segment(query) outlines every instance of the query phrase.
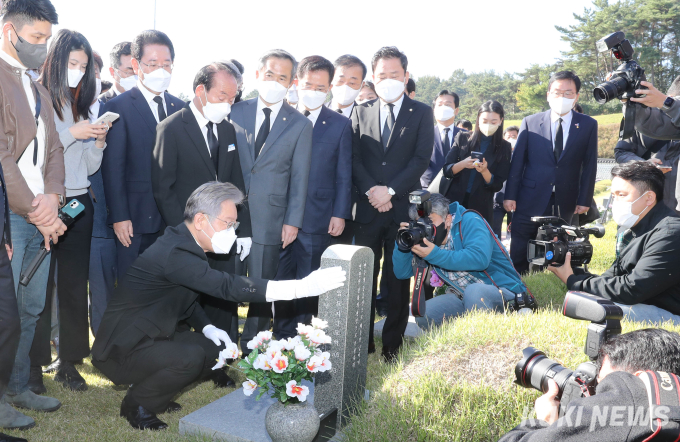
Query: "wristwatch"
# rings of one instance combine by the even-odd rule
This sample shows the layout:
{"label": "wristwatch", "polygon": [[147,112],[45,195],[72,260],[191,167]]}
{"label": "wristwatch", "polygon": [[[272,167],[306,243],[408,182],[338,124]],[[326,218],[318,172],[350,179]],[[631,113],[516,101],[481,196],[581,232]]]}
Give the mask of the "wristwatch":
{"label": "wristwatch", "polygon": [[670,110],[674,103],[675,103],[675,99],[672,97],[668,96],[664,101],[663,105],[662,106],[662,110],[666,111]]}
{"label": "wristwatch", "polygon": [[388,193],[392,196],[393,196],[397,193],[390,187],[388,187]]}

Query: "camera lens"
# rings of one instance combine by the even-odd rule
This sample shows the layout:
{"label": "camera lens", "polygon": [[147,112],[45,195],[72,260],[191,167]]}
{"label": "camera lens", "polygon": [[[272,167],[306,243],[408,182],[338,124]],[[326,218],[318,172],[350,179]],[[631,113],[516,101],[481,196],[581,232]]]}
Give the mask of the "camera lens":
{"label": "camera lens", "polygon": [[601,84],[594,89],[593,92],[594,99],[600,104],[604,104],[616,98],[624,93],[628,89],[629,85],[627,79],[621,76],[617,76],[608,81]]}
{"label": "camera lens", "polygon": [[552,379],[558,384],[560,392],[562,392],[565,384],[570,377],[573,371],[550,359],[542,352],[532,347],[528,347],[523,350],[523,357],[517,364],[515,368],[516,383],[526,388],[530,387],[545,393],[548,391],[548,379]]}

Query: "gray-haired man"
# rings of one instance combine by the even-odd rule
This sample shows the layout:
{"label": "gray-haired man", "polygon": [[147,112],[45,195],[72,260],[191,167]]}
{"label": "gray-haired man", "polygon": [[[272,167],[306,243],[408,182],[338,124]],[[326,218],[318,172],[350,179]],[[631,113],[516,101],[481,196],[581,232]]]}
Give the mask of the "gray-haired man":
{"label": "gray-haired man", "polygon": [[[157,413],[180,410],[180,405],[170,401],[180,390],[193,382],[209,375],[223,343],[227,345],[231,343],[228,333],[213,326],[198,302],[199,293],[236,302],[267,302],[319,295],[343,285],[345,273],[338,267],[316,271],[300,281],[270,281],[233,275],[212,269],[205,253],[224,253],[230,250],[236,238],[237,206],[243,199],[243,193],[230,183],[209,182],[200,186],[189,197],[184,213],[184,222],[175,227],[168,227],[163,236],[141,254],[120,281],[104,316],[92,350],[92,363],[116,384],[132,384],[121,406],[121,413],[134,428],[159,430],[168,426],[156,417]],[[177,331],[179,321],[187,321],[195,331]]]}
{"label": "gray-haired man", "polygon": [[[310,120],[287,104],[283,100],[293,81],[297,65],[295,58],[284,50],[276,49],[268,52],[260,58],[256,78],[256,87],[260,97],[234,104],[230,118],[236,132],[237,142],[251,217],[252,233],[252,249],[247,261],[248,275],[252,277],[274,279],[277,273],[281,246],[285,248],[296,239],[298,230],[302,225],[308,187],[308,180],[311,161],[313,125]],[[271,313],[271,305],[251,303],[241,342],[246,343],[258,332],[269,328]],[[251,351],[242,345],[244,355]]]}

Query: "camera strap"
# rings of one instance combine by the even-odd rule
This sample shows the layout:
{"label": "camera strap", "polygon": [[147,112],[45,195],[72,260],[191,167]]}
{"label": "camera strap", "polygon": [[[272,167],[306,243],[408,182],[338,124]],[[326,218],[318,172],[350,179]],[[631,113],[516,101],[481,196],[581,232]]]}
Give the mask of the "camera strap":
{"label": "camera strap", "polygon": [[680,440],[680,380],[676,374],[649,370],[636,375],[642,380],[647,392],[649,407],[649,416],[651,435],[643,441],[675,441]]}
{"label": "camera strap", "polygon": [[415,278],[411,306],[412,315],[415,317],[420,317],[425,316],[426,308],[426,299],[424,289],[425,282],[428,272],[428,266],[417,265],[415,271]]}
{"label": "camera strap", "polygon": [[[36,105],[35,112],[36,134],[33,141],[34,150],[33,153],[33,165],[37,165],[38,151],[38,135],[37,130],[39,130],[39,121],[41,109],[41,96],[34,82],[31,79],[31,85],[35,94],[35,99]],[[25,152],[25,149],[16,161],[17,165],[18,163]]]}
{"label": "camera strap", "polygon": [[[511,259],[507,251],[503,246],[500,241],[497,237],[488,223],[484,218],[478,211],[471,209],[466,209],[461,216],[461,219],[466,213],[471,212],[477,214],[481,219],[484,223],[495,242],[506,258],[522,283],[525,287],[529,295],[532,299],[535,305],[535,299],[533,295],[526,284],[521,280],[521,276],[519,274],[515,269]],[[491,281],[496,288],[500,289],[485,269],[483,272]],[[463,241],[462,226],[462,222],[458,224],[459,226],[459,234],[462,242]]]}

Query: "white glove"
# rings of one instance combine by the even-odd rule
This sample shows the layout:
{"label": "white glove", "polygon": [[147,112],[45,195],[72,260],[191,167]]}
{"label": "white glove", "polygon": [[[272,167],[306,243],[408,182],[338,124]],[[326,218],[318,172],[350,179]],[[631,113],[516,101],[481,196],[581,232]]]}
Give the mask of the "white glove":
{"label": "white glove", "polygon": [[341,267],[338,266],[329,268],[316,270],[306,277],[301,280],[277,281],[269,281],[267,286],[266,299],[268,302],[279,300],[289,300],[313,296],[318,296],[332,290],[343,286],[346,279],[346,273]]}
{"label": "white glove", "polygon": [[232,342],[228,334],[223,330],[217,328],[213,325],[208,325],[203,328],[202,332],[205,337],[213,341],[217,346],[221,346],[221,341],[226,345],[224,346],[229,346]]}
{"label": "white glove", "polygon": [[237,249],[236,253],[240,255],[240,261],[244,261],[249,254],[251,249],[252,243],[252,238],[248,237],[248,238],[236,238]]}

